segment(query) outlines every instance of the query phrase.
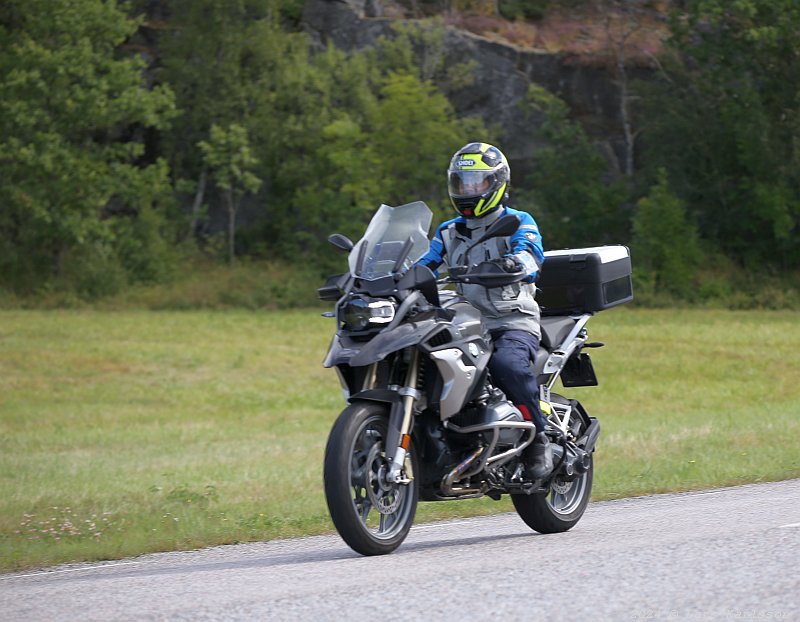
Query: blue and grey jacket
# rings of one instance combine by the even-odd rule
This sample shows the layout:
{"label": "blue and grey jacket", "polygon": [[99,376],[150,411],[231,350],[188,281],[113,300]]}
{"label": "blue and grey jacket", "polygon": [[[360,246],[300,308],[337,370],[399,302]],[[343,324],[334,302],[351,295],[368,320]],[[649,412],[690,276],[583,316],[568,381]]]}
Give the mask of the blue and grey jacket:
{"label": "blue and grey jacket", "polygon": [[[447,266],[476,265],[483,261],[512,256],[524,266],[528,274],[526,281],[499,288],[488,289],[478,285],[459,284],[458,291],[472,304],[481,311],[489,330],[525,330],[540,338],[539,317],[539,308],[534,298],[535,290],[534,282],[544,261],[544,256],[541,237],[538,227],[531,215],[526,212],[504,207],[483,218],[469,219],[458,217],[443,223],[438,227],[427,252],[418,262],[436,271],[443,263]],[[490,239],[472,249],[466,258],[465,253],[470,244],[481,235],[498,218],[506,214],[519,216],[520,226],[512,236]]]}

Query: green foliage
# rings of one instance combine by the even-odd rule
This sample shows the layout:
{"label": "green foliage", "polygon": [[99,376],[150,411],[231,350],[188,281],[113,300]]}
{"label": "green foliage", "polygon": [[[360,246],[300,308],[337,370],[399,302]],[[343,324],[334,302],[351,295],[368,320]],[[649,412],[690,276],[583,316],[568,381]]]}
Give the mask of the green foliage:
{"label": "green foliage", "polygon": [[235,256],[235,240],[236,216],[241,198],[244,194],[257,192],[263,182],[252,172],[258,162],[252,153],[246,129],[238,124],[232,124],[225,129],[212,124],[209,141],[201,141],[197,144],[203,154],[205,166],[210,170],[217,185],[224,195],[228,214],[228,250],[229,262],[232,266]]}
{"label": "green foliage", "polygon": [[[271,172],[270,200],[267,209],[267,220],[258,235],[268,256],[294,257],[301,248],[305,260],[317,259],[320,249],[327,248],[325,237],[339,228],[348,235],[363,231],[367,215],[381,202],[376,200],[383,182],[377,175],[370,146],[372,141],[368,120],[374,117],[377,104],[376,94],[380,77],[363,54],[349,55],[332,47],[316,55],[307,57],[305,63],[298,67],[293,80],[279,93],[276,103],[284,113],[278,120],[281,124],[261,145],[268,148],[263,157]],[[264,119],[261,128],[268,128],[276,120]]]}
{"label": "green foliage", "polygon": [[579,124],[569,119],[566,103],[539,86],[531,85],[523,114],[535,112],[545,116],[540,131],[547,144],[536,152],[535,159],[535,170],[530,181],[538,221],[542,224],[543,232],[549,248],[576,247],[607,243],[619,243],[628,238],[627,232],[629,216],[624,206],[626,191],[622,184],[603,181],[607,171],[607,164]]}
{"label": "green foliage", "polygon": [[[317,256],[323,263],[335,259],[324,239],[335,230],[353,236],[361,235],[369,217],[380,203],[398,205],[422,198],[442,215],[446,214],[444,168],[453,151],[468,139],[483,132],[481,122],[458,119],[450,103],[425,73],[437,74],[438,61],[429,63],[430,70],[423,70],[425,63],[416,64],[413,31],[402,30],[396,39],[383,41],[376,50],[346,54],[331,47],[310,58],[302,70],[304,78],[281,92],[281,108],[295,112],[270,142],[281,155],[274,160],[272,195],[282,210],[271,210],[264,236],[270,249],[288,257],[297,253],[298,244],[306,257]],[[441,30],[414,32],[431,44],[441,36]]]}
{"label": "green foliage", "polygon": [[245,130],[257,161],[249,170],[264,182],[264,191],[257,199],[266,203],[259,211],[260,227],[240,234],[241,248],[254,255],[292,258],[300,252],[306,260],[334,260],[324,239],[335,230],[357,237],[380,202],[400,204],[419,199],[430,201],[435,209],[445,207],[443,170],[453,150],[483,129],[479,122],[458,120],[449,102],[433,81],[441,78],[455,88],[468,82],[469,68],[447,68],[444,61],[443,26],[435,23],[399,28],[395,37],[383,40],[371,51],[344,53],[331,46],[313,55],[304,35],[286,32],[272,16],[273,1],[253,0],[232,7],[217,0],[203,0],[198,3],[178,3],[175,21],[176,37],[164,47],[165,79],[172,84],[184,113],[167,139],[178,175],[196,180],[211,163],[185,147],[188,140],[197,144],[207,136],[211,126],[237,124]]}
{"label": "green foliage", "polygon": [[666,172],[662,169],[659,173],[657,184],[652,188],[649,195],[640,200],[633,222],[632,259],[637,279],[637,292],[644,288],[659,292],[664,291],[684,296],[693,290],[693,278],[701,257],[696,228],[688,222],[684,205],[670,190]]}
{"label": "green foliage", "polygon": [[113,261],[117,239],[113,232],[118,219],[131,218],[144,207],[157,208],[166,188],[167,168],[160,162],[143,167],[144,146],[140,138],[143,130],[165,128],[173,112],[173,97],[168,87],[146,88],[142,79],[143,62],[139,57],[119,58],[115,50],[139,27],[113,3],[96,0],[80,0],[57,7],[42,0],[6,1],[0,25],[0,189],[4,204],[0,216],[0,242],[5,250],[0,258],[0,273],[9,285],[23,291],[46,283],[52,274],[63,278],[70,253],[90,257],[96,248],[103,248],[101,256]]}
{"label": "green foliage", "polygon": [[446,42],[444,23],[441,17],[411,22],[397,22],[392,25],[393,37],[379,37],[373,50],[366,50],[371,62],[383,73],[410,73],[421,80],[433,82],[451,99],[456,98],[461,90],[475,85],[476,60],[456,60]]}
{"label": "green foliage", "polygon": [[116,219],[113,225],[113,233],[115,241],[116,257],[127,274],[135,275],[135,281],[145,283],[167,282],[177,273],[183,253],[182,247],[172,242],[176,237],[174,222],[166,219],[161,211],[145,206],[138,213],[136,218]]}
{"label": "green foliage", "polygon": [[481,133],[482,129],[480,122],[461,123],[456,119],[452,106],[442,93],[438,92],[431,82],[422,81],[409,74],[388,74],[381,90],[381,99],[376,110],[377,114],[373,122],[374,138],[373,148],[381,157],[379,173],[382,179],[391,180],[389,187],[384,190],[389,201],[396,203],[405,203],[422,196],[435,205],[443,203],[446,185],[445,171],[451,154],[464,142],[464,136],[472,136]]}
{"label": "green foliage", "polygon": [[169,36],[162,38],[161,58],[164,67],[159,77],[174,90],[177,104],[181,114],[165,137],[165,151],[178,177],[197,178],[202,167],[202,156],[194,147],[208,137],[212,124],[226,127],[232,123],[240,124],[249,130],[252,117],[270,117],[274,112],[272,103],[278,90],[290,82],[297,54],[304,55],[305,37],[284,32],[280,25],[278,0],[178,0],[170,5]]}
{"label": "green foliage", "polygon": [[667,168],[672,185],[696,219],[703,237],[713,241],[721,250],[749,268],[772,265],[786,269],[800,266],[800,248],[796,242],[800,227],[800,53],[800,6],[791,0],[744,0],[740,2],[706,1],[688,3],[688,16],[673,19],[672,59],[666,59],[663,83],[640,89],[644,97],[646,155],[651,170],[661,167]]}
{"label": "green foliage", "polygon": [[218,186],[227,193],[236,196],[240,196],[245,193],[256,193],[262,182],[252,171],[259,161],[254,157],[245,128],[237,124],[232,124],[226,129],[212,124],[209,141],[200,141],[198,145],[203,155],[205,164],[211,171]]}
{"label": "green foliage", "polygon": [[553,4],[551,0],[499,0],[499,11],[502,16],[512,20],[520,19],[539,20],[543,18]]}
{"label": "green foliage", "polygon": [[[179,266],[181,250],[174,245],[188,221],[175,207],[193,202],[193,224],[221,204],[228,212],[228,255],[233,260],[235,221],[242,196],[264,190],[248,203],[248,220],[259,225],[239,235],[240,251],[255,256],[318,259],[333,269],[338,260],[324,241],[336,229],[356,238],[379,203],[400,204],[423,198],[444,217],[448,212],[443,171],[452,152],[467,140],[491,138],[478,120],[459,120],[445,95],[470,85],[474,64],[447,62],[443,23],[435,21],[397,27],[394,37],[382,39],[374,49],[346,54],[332,47],[312,53],[306,35],[290,31],[301,5],[293,0],[184,1],[172,3],[166,29],[159,27],[159,68],[147,74],[156,87],[144,87],[145,64],[139,58],[120,54],[120,45],[133,36],[142,18],[130,20],[112,3],[83,0],[56,16],[47,14],[44,2],[15,3],[1,34],[11,45],[3,47],[4,141],[0,149],[4,172],[0,185],[12,199],[13,209],[0,215],[0,236],[12,243],[0,262],[17,287],[40,288],[51,272],[59,279],[47,292],[71,289],[84,300],[115,294],[133,283],[168,280]],[[219,193],[205,189],[205,177],[212,179]],[[136,10],[146,12],[147,4],[135,2]],[[213,234],[204,246],[214,247]]]}
{"label": "green foliage", "polygon": [[[450,214],[443,171],[452,152],[468,140],[502,140],[502,130],[459,115],[454,104],[475,84],[475,64],[454,51],[442,19],[400,21],[371,48],[350,52],[314,46],[299,28],[302,0],[175,0],[164,16],[130,18],[125,11],[147,14],[153,3],[82,0],[56,7],[41,0],[8,0],[0,17],[0,280],[0,288],[10,297],[38,292],[46,301],[60,296],[70,305],[117,294],[140,283],[167,282],[182,268],[188,229],[199,236],[209,255],[224,247],[220,213],[227,211],[227,254],[304,263],[334,272],[342,267],[324,239],[335,230],[357,238],[378,204],[426,200],[441,219]],[[514,196],[537,215],[548,248],[634,241],[639,291],[699,301],[726,300],[733,306],[767,305],[760,292],[727,278],[734,273],[724,258],[768,276],[800,267],[800,7],[792,0],[703,0],[680,4],[687,10],[672,21],[671,53],[660,60],[662,81],[639,87],[642,171],[627,184],[610,179],[608,163],[561,100],[534,85],[520,113],[530,115],[544,146],[536,152],[532,177],[514,176]],[[555,3],[505,0],[465,4],[484,13],[532,19]],[[775,275],[774,306],[793,305],[783,277]],[[692,259],[701,243],[706,257],[719,257],[719,270]],[[142,44],[159,55],[148,67],[138,54]],[[672,254],[666,241],[677,238],[692,248]],[[635,188],[652,188],[636,210]],[[425,15],[437,12],[432,1],[415,4]],[[259,293],[256,302],[236,294],[245,306],[258,306],[266,295]]]}
{"label": "green foliage", "polygon": [[319,245],[334,229],[349,235],[360,235],[374,210],[381,203],[399,205],[420,199],[424,200],[443,217],[446,213],[446,186],[443,172],[450,156],[465,140],[464,128],[475,128],[467,136],[480,135],[480,124],[459,122],[446,98],[430,83],[406,73],[390,73],[383,79],[379,93],[370,99],[360,118],[343,113],[321,129],[317,149],[319,169],[306,184],[299,184],[294,203],[304,226],[299,233],[312,249],[319,248],[324,256],[334,258],[326,244]]}
{"label": "green foliage", "polygon": [[[275,236],[238,236],[245,244],[241,251],[252,252],[267,245],[272,256],[277,239],[284,238],[283,213],[287,196],[282,191],[288,180],[283,176],[284,166],[293,153],[286,139],[312,130],[299,102],[313,86],[314,78],[310,74],[307,38],[284,27],[283,17],[293,21],[296,16],[297,3],[277,0],[179,0],[170,6],[169,36],[162,38],[161,55],[163,68],[159,78],[173,88],[181,114],[163,138],[164,151],[178,180],[179,197],[186,203],[191,202],[206,172],[207,164],[198,144],[209,139],[212,127],[230,128],[233,124],[243,129],[254,160],[247,171],[262,181],[268,191],[258,199],[265,202],[257,211],[274,226]],[[223,195],[224,208],[228,213],[228,257],[231,258],[231,202]],[[199,219],[206,211],[201,209],[193,216]],[[323,111],[330,101],[319,101]],[[192,194],[185,192],[192,185]],[[284,168],[291,172],[291,164]]]}
{"label": "green foliage", "polygon": [[97,240],[94,244],[85,244],[71,252],[64,263],[64,283],[59,285],[72,291],[82,300],[94,300],[118,294],[128,285],[128,278],[111,245]]}

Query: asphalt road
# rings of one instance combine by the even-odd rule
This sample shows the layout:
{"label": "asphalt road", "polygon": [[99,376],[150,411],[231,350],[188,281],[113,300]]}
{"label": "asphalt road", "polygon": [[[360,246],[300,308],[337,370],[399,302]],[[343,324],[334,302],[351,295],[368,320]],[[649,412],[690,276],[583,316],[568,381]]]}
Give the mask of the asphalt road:
{"label": "asphalt road", "polygon": [[800,480],[700,492],[593,503],[580,523],[569,533],[545,536],[532,532],[513,514],[415,526],[404,545],[389,557],[365,558],[352,553],[336,535],[222,547],[190,552],[159,554],[102,564],[65,566],[49,570],[0,576],[0,620],[437,620],[586,620],[800,620]]}

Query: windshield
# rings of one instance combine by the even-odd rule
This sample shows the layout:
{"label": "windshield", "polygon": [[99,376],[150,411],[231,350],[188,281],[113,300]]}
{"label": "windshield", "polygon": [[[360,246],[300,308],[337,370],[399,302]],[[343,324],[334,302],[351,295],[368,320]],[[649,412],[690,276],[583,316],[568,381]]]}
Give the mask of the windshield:
{"label": "windshield", "polygon": [[[427,252],[429,245],[428,234],[433,214],[424,202],[417,201],[412,203],[397,207],[381,205],[373,217],[363,237],[354,247],[349,256],[349,267],[353,275],[366,280],[373,280],[396,272],[403,273]],[[401,265],[395,268],[399,260]]]}

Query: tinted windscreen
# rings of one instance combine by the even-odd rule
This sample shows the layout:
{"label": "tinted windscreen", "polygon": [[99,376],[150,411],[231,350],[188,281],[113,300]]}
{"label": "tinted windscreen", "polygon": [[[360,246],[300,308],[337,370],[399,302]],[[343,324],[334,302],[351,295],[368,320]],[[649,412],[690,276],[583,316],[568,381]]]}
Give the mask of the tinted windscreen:
{"label": "tinted windscreen", "polygon": [[418,201],[398,207],[381,206],[373,217],[363,237],[355,246],[349,256],[350,272],[357,277],[369,280],[376,279],[394,272],[404,272],[427,252],[429,246],[428,233],[433,214],[424,202]]}

